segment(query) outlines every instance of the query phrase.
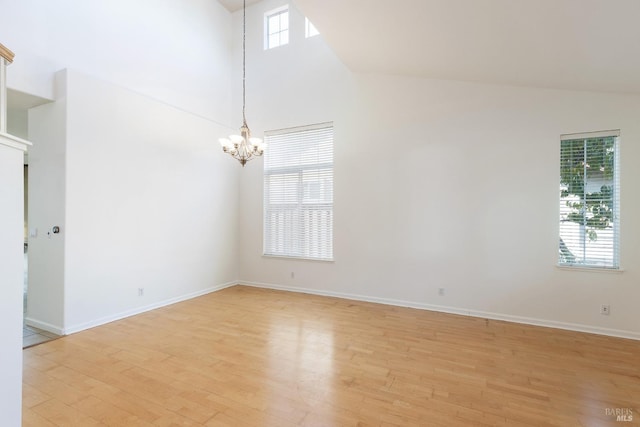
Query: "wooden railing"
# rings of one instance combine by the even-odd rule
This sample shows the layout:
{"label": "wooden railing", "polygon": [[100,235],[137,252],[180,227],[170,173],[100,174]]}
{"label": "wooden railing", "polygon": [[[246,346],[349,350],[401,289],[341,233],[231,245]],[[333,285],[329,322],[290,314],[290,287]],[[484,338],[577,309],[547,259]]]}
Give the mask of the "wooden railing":
{"label": "wooden railing", "polygon": [[[9,134],[7,130],[7,83],[6,85],[7,75],[6,70],[8,65],[12,63],[14,58],[14,53],[3,45],[0,43],[0,146],[6,147],[6,146],[24,151],[32,144],[30,142]],[[19,160],[22,162],[23,158]]]}
{"label": "wooden railing", "polygon": [[0,43],[0,57],[2,57],[7,63],[11,63],[12,62],[14,57],[14,53]]}
{"label": "wooden railing", "polygon": [[12,62],[15,54],[3,45],[0,43],[0,133],[7,133],[7,101],[6,78],[6,66]]}

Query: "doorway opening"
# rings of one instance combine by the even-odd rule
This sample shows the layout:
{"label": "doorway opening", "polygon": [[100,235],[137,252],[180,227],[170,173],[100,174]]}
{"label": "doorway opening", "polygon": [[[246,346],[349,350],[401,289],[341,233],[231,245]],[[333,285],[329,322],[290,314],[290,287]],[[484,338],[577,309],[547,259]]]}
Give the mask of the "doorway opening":
{"label": "doorway opening", "polygon": [[[25,320],[28,312],[28,292],[30,264],[37,267],[36,259],[29,259],[30,251],[29,243],[30,233],[28,220],[29,216],[29,151],[24,156],[23,182],[24,194],[24,237],[23,280],[22,286],[23,294],[23,349],[59,337],[54,334],[26,324]],[[29,141],[29,109],[51,102],[52,101],[15,90],[7,89],[7,133]]]}
{"label": "doorway opening", "polygon": [[24,270],[23,281],[23,348],[27,348],[39,344],[58,338],[58,335],[43,330],[26,324],[25,319],[27,316],[28,292],[29,252],[29,237],[28,214],[28,197],[29,167],[27,163],[27,157],[25,154],[24,175],[24,259],[23,266]]}

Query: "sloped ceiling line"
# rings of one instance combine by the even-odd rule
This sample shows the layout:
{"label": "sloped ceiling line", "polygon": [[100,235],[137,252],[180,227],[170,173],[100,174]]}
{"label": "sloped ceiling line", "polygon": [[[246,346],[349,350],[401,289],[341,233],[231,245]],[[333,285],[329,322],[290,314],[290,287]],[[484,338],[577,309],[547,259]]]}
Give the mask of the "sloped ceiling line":
{"label": "sloped ceiling line", "polygon": [[[334,52],[352,71],[549,88],[640,94],[640,25],[635,24],[640,16],[640,1],[635,0],[400,0],[293,0],[294,4],[313,22]],[[242,0],[218,0],[231,10],[242,5]]]}

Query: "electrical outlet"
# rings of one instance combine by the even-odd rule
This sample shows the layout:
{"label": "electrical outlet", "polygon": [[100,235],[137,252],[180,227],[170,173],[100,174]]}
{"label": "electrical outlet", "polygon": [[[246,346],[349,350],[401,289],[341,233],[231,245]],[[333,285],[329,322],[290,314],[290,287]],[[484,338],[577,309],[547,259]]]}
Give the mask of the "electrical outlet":
{"label": "electrical outlet", "polygon": [[606,304],[602,304],[600,308],[600,314],[605,315],[609,315],[610,313],[610,305]]}
{"label": "electrical outlet", "polygon": [[295,273],[293,272],[291,272],[291,278],[294,279],[295,277]]}
{"label": "electrical outlet", "polygon": [[144,288],[138,288],[138,296],[144,296]]}
{"label": "electrical outlet", "polygon": [[445,288],[439,288],[438,291],[438,295],[440,296],[444,296],[445,294]]}

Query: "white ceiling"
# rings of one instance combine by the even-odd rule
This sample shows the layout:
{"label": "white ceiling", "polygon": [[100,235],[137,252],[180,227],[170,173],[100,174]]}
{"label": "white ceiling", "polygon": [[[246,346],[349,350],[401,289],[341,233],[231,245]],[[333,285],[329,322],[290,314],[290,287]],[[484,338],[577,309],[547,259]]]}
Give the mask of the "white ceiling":
{"label": "white ceiling", "polygon": [[293,0],[300,10],[309,17],[338,56],[353,72],[380,73],[541,87],[570,89],[640,93],[640,0],[347,0]]}
{"label": "white ceiling", "polygon": [[[234,12],[243,8],[243,0],[217,0],[230,12]],[[257,3],[262,0],[246,0],[246,3],[247,7],[253,4]]]}
{"label": "white ceiling", "polygon": [[24,93],[13,89],[7,88],[7,108],[10,109],[25,111],[30,108],[44,104],[53,101],[46,99],[37,96]]}

